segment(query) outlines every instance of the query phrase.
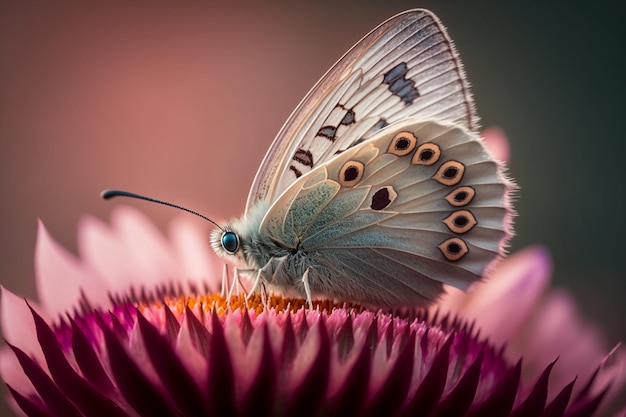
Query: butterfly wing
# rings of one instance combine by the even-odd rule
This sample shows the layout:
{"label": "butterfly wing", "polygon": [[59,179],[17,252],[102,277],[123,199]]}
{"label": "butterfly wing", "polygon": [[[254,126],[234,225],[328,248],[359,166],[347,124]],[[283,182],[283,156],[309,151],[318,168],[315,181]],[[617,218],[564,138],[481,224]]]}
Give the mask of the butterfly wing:
{"label": "butterfly wing", "polygon": [[248,197],[246,213],[260,200],[273,201],[299,177],[338,153],[370,137],[381,128],[410,117],[419,116],[422,120],[431,119],[454,122],[470,130],[477,128],[478,121],[461,64],[451,40],[437,17],[427,10],[415,9],[396,15],[383,23],[363,38],[336,63],[311,90],[285,123],[267,153],[257,173]]}
{"label": "butterfly wing", "polygon": [[313,293],[375,305],[422,305],[436,298],[442,291],[442,282],[464,289],[483,275],[488,265],[503,253],[503,247],[510,234],[509,224],[512,213],[508,201],[511,184],[504,176],[501,165],[492,159],[478,136],[457,125],[413,118],[389,126],[364,143],[356,145],[297,179],[270,208],[260,226],[260,233],[292,253],[285,272],[297,285],[305,270],[309,270],[309,283]]}

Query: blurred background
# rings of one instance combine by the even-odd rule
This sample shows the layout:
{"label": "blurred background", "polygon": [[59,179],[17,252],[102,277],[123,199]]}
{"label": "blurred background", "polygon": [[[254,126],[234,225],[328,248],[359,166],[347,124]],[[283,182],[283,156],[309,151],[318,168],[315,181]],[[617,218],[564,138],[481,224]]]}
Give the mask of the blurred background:
{"label": "blurred background", "polygon": [[[76,253],[76,225],[86,212],[107,221],[114,203],[101,201],[98,194],[104,188],[121,188],[177,202],[221,221],[242,214],[249,187],[261,159],[283,122],[314,83],[352,44],[383,20],[404,9],[422,7],[433,10],[448,28],[464,61],[484,127],[498,125],[508,133],[511,143],[510,173],[520,186],[513,251],[536,242],[548,246],[555,262],[553,286],[567,288],[574,296],[585,319],[597,324],[606,335],[607,348],[626,338],[626,243],[626,222],[621,216],[626,201],[624,124],[626,14],[620,3],[600,0],[592,7],[573,2],[419,1],[388,1],[244,2],[194,2],[172,5],[139,3],[96,6],[89,4],[0,2],[0,283],[19,295],[35,298],[33,261],[37,218],[42,218],[50,232],[63,245]],[[135,205],[165,231],[169,220],[180,213],[163,207],[127,200],[119,203]],[[0,408],[0,415],[11,415],[7,408]]]}

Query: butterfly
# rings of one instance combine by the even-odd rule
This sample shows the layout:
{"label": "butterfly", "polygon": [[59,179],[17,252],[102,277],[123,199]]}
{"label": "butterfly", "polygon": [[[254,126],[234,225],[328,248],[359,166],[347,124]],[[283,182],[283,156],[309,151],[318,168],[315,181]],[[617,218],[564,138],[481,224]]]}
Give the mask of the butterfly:
{"label": "butterfly", "polygon": [[[464,290],[481,278],[501,255],[512,233],[510,195],[514,186],[504,173],[504,165],[491,156],[477,133],[478,120],[463,68],[451,39],[437,17],[429,10],[415,9],[393,16],[366,35],[341,58],[310,91],[284,124],[262,161],[251,188],[244,215],[211,232],[211,244],[216,253],[242,266],[236,273],[252,279],[252,293],[262,285],[276,291],[305,298],[312,308],[312,298],[322,297],[377,307],[426,306],[443,293],[445,283]],[[120,191],[110,195],[129,195]]]}
{"label": "butterfly", "polygon": [[444,283],[463,289],[481,278],[493,262],[503,255],[504,247],[511,234],[510,181],[506,178],[502,164],[492,158],[476,131],[479,122],[462,66],[453,44],[437,17],[429,10],[415,9],[393,16],[366,35],[325,74],[293,112],[276,137],[259,168],[248,197],[245,215],[212,232],[211,243],[216,253],[245,266],[238,271],[254,280],[253,291],[261,283],[273,289],[307,298],[309,303],[316,296],[377,306],[422,306],[430,303],[442,293]]}

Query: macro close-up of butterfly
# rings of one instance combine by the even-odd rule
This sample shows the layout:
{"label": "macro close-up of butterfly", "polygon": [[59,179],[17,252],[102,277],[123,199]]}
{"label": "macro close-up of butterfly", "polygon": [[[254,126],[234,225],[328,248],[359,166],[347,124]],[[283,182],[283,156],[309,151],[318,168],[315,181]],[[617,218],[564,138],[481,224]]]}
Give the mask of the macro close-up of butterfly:
{"label": "macro close-up of butterfly", "polygon": [[[474,282],[480,280],[501,256],[512,233],[510,195],[513,185],[506,177],[503,164],[492,157],[477,132],[479,123],[460,59],[450,38],[436,16],[425,9],[405,11],[385,21],[359,41],[317,83],[287,120],[262,161],[248,196],[245,215],[215,229],[210,239],[215,252],[238,265],[237,274],[250,278],[253,292],[263,287],[312,300],[321,297],[379,307],[429,305],[443,292],[443,283],[465,290]],[[117,191],[104,191],[103,197],[138,195]]]}

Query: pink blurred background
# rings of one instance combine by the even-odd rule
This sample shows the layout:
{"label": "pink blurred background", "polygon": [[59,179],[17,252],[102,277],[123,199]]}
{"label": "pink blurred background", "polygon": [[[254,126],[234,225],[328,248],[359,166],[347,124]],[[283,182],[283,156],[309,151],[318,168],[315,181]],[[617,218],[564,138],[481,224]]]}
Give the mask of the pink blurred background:
{"label": "pink blurred background", "polygon": [[[354,42],[387,17],[410,7],[427,7],[436,12],[448,27],[466,65],[484,126],[498,124],[511,135],[512,173],[522,187],[517,235],[513,249],[532,243],[546,243],[555,255],[557,284],[573,290],[586,316],[602,324],[610,345],[626,337],[623,300],[626,293],[621,245],[626,225],[606,215],[624,201],[621,165],[625,148],[617,115],[623,116],[624,79],[621,58],[611,56],[612,47],[624,44],[619,12],[606,8],[595,11],[557,2],[547,7],[507,6],[488,1],[449,3],[430,1],[353,2],[191,2],[184,5],[97,5],[6,2],[0,4],[0,264],[0,283],[18,294],[35,298],[33,260],[37,218],[41,218],[57,241],[76,252],[76,224],[86,212],[107,220],[114,203],[101,201],[99,194],[104,188],[122,188],[179,203],[219,220],[241,215],[255,171],[277,130],[310,87]],[[170,209],[126,200],[143,211],[164,230],[169,219],[180,214]],[[589,155],[588,140],[606,143],[607,156]],[[211,229],[200,220],[198,228]]]}

